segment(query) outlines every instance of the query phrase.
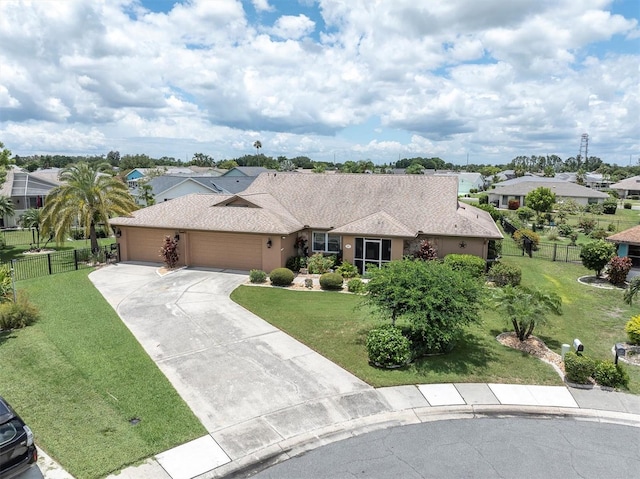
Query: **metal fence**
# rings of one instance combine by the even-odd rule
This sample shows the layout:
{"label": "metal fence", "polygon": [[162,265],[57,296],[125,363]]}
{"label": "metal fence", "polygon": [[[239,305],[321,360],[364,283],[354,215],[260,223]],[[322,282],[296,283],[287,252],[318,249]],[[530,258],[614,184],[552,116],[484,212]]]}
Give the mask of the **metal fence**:
{"label": "metal fence", "polygon": [[3,241],[6,246],[20,246],[33,244],[37,244],[37,233],[35,229],[23,229],[4,229],[0,230],[0,241]]}
{"label": "metal fence", "polygon": [[78,249],[38,254],[33,254],[23,258],[3,263],[3,266],[13,269],[13,274],[16,281],[34,278],[49,275],[92,267],[100,263],[109,263],[118,262],[120,258],[119,244],[114,244],[100,247],[96,253],[92,253],[91,248]]}
{"label": "metal fence", "polygon": [[573,262],[581,263],[580,254],[581,246],[576,246],[554,243],[539,243],[536,248],[532,247],[530,251],[526,248],[522,248],[513,240],[509,238],[505,238],[502,242],[502,256],[523,256],[528,255],[533,258],[543,259],[552,261]]}

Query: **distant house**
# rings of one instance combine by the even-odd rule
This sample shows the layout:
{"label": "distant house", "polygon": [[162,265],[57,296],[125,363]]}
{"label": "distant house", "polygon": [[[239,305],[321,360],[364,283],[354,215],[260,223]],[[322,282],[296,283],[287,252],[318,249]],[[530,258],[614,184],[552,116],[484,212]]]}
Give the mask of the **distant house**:
{"label": "distant house", "polygon": [[[586,187],[595,189],[600,190],[605,189],[610,187],[611,181],[607,180],[603,175],[599,173],[592,172],[590,173],[585,173],[583,177],[583,181],[582,185]],[[578,174],[574,172],[563,172],[555,175],[555,178],[574,183],[578,183]]]}
{"label": "distant house", "polygon": [[557,201],[572,199],[577,203],[584,206],[596,203],[602,203],[605,199],[610,198],[608,194],[570,182],[555,178],[545,178],[530,176],[524,176],[509,180],[495,185],[495,189],[488,191],[489,198],[489,202],[494,204],[501,208],[507,208],[510,200],[517,200],[520,206],[526,206],[525,198],[528,193],[540,187],[548,188],[556,194]]}
{"label": "distant house", "polygon": [[617,191],[620,198],[625,199],[631,196],[640,196],[640,174],[639,176],[635,176],[610,185],[609,187],[613,190]]}
{"label": "distant house", "polygon": [[[251,184],[255,177],[243,177],[199,176],[195,175],[191,176],[179,175],[161,175],[153,178],[147,182],[151,187],[151,192],[156,203],[167,201],[183,196],[196,193],[207,194],[234,194],[244,190]],[[140,191],[137,187],[132,193],[138,204],[145,204],[141,197]]]}
{"label": "distant house", "polygon": [[208,176],[221,176],[225,170],[220,170],[215,168],[205,167],[197,167],[193,166],[185,167],[173,167],[160,166],[152,168],[135,168],[125,175],[125,181],[130,188],[135,188],[140,180],[147,177],[152,172],[159,172],[165,175],[182,175],[191,176],[195,175]]}
{"label": "distant house", "polygon": [[230,169],[222,175],[226,177],[233,176],[256,177],[260,174],[265,172],[274,171],[263,167],[242,166],[238,166]]}
{"label": "distant house", "polygon": [[300,242],[304,243],[307,253],[339,254],[362,272],[367,265],[379,266],[415,252],[423,239],[432,242],[441,258],[450,253],[467,253],[487,259],[490,241],[501,239],[502,235],[489,213],[458,201],[456,178],[451,176],[342,174],[338,175],[285,173],[262,173],[241,193],[224,195],[192,194],[136,211],[129,216],[111,219],[110,224],[118,229],[118,241],[123,261],[158,262],[158,249],[165,236],[178,238],[180,260],[183,265],[244,270],[257,269],[268,271],[285,265],[288,258],[301,253]]}
{"label": "distant house", "polygon": [[26,210],[34,208],[41,208],[44,204],[46,197],[53,188],[59,186],[60,182],[51,180],[44,179],[44,175],[29,173],[17,167],[13,167],[7,171],[6,179],[0,190],[0,195],[11,198],[15,210],[14,215],[0,218],[0,227],[13,227],[18,226],[19,218]]}
{"label": "distant house", "polygon": [[621,257],[630,257],[633,263],[633,266],[637,267],[640,266],[640,225],[617,233],[606,238],[606,240],[616,244],[617,246],[617,255]]}

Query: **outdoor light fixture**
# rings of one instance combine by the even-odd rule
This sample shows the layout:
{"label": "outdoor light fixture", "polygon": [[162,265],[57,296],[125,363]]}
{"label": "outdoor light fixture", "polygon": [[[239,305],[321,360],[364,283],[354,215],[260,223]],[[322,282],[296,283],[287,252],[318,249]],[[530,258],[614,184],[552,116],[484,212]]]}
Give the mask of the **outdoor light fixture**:
{"label": "outdoor light fixture", "polygon": [[115,231],[115,235],[118,239],[119,238],[122,236],[122,232],[120,228],[116,228]]}
{"label": "outdoor light fixture", "polygon": [[268,248],[271,248],[272,246],[272,242],[271,238],[269,238],[266,244]]}
{"label": "outdoor light fixture", "polygon": [[176,242],[180,240],[180,236],[177,232],[174,237],[174,241],[176,241]]}

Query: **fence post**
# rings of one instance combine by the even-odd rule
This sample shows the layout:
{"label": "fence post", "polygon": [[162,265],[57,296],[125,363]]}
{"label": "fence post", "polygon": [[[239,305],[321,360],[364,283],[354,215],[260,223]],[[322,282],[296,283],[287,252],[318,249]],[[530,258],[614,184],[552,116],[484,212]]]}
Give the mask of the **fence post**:
{"label": "fence post", "polygon": [[78,262],[77,251],[74,247],[73,254],[74,258],[74,262],[75,270],[78,270]]}
{"label": "fence post", "polygon": [[52,275],[53,274],[52,269],[51,257],[51,253],[47,253],[48,268],[49,274],[50,275]]}
{"label": "fence post", "polygon": [[557,243],[554,243],[553,246],[553,250],[552,261],[556,262],[557,248]]}

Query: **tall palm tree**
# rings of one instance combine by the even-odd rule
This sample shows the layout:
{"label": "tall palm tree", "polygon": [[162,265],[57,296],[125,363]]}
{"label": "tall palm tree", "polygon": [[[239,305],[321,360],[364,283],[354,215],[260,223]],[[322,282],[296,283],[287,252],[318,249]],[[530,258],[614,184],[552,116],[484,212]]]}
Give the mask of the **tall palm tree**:
{"label": "tall palm tree", "polygon": [[83,162],[66,167],[60,174],[60,179],[64,183],[51,191],[42,212],[42,229],[44,234],[52,233],[57,242],[63,242],[73,223],[77,220],[90,238],[92,252],[99,249],[96,231],[96,225],[100,223],[108,224],[108,219],[115,216],[126,215],[137,208],[134,200],[125,184],[110,174],[111,168],[110,163],[90,164]]}
{"label": "tall palm tree", "polygon": [[19,222],[23,228],[35,228],[37,237],[37,242],[36,247],[39,248],[40,238],[40,231],[42,223],[42,209],[31,208],[25,211],[19,218]]}
{"label": "tall palm tree", "polygon": [[260,148],[262,148],[262,144],[261,141],[257,140],[253,143],[253,145],[257,151],[257,156],[259,153]]}
{"label": "tall palm tree", "polygon": [[[15,211],[11,198],[4,196],[0,196],[0,218],[4,218],[7,216],[13,216]],[[1,146],[1,141],[0,144]]]}

